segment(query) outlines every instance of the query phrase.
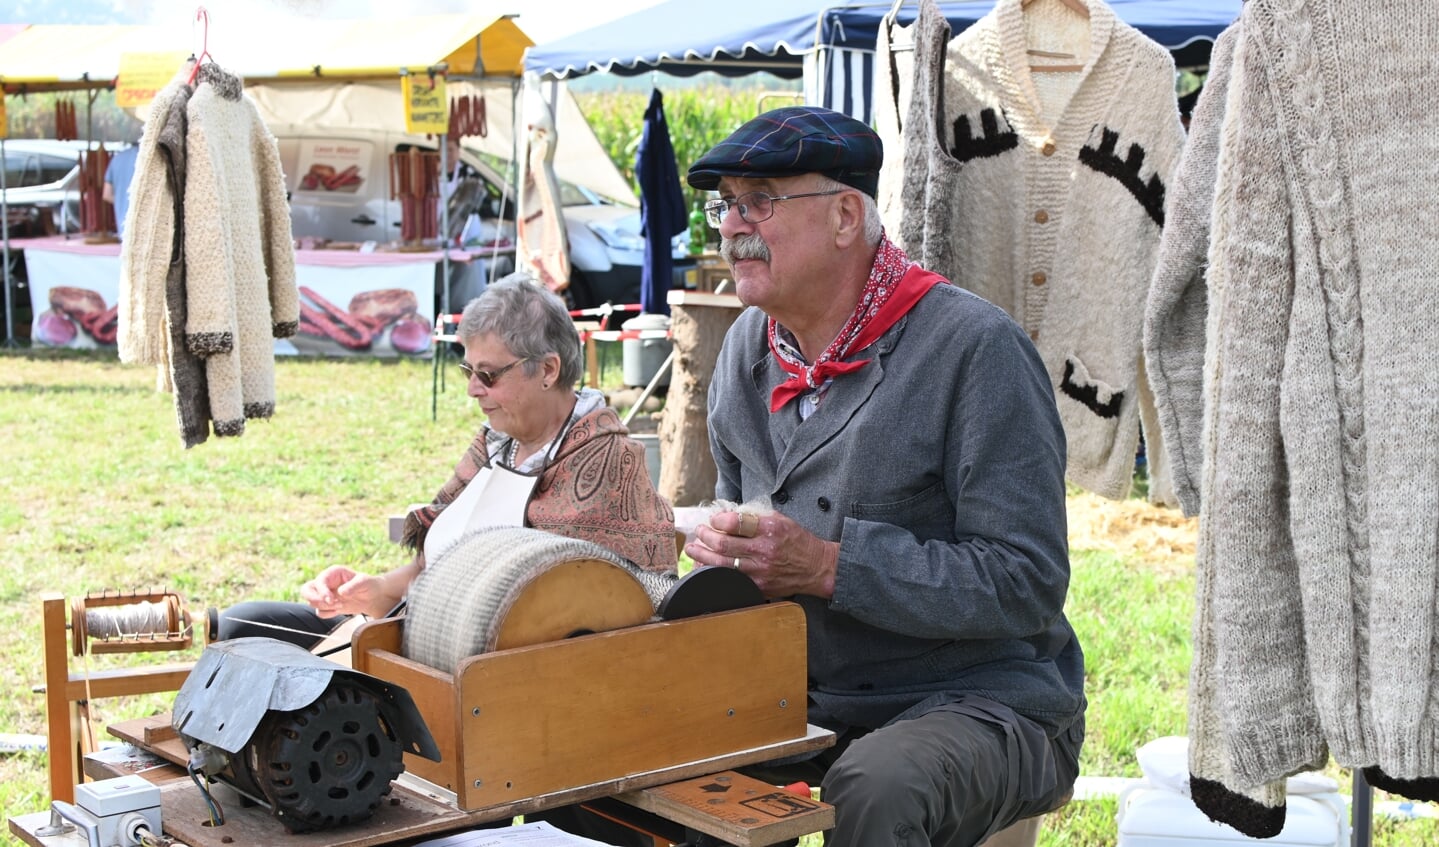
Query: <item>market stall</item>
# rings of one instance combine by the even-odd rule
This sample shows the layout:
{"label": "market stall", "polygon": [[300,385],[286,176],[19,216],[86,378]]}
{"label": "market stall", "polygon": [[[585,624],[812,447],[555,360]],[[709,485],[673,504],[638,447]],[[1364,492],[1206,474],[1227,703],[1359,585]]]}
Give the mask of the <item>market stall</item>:
{"label": "market stall", "polygon": [[[434,15],[392,20],[300,21],[257,40],[241,22],[216,22],[201,34],[186,20],[174,26],[32,26],[0,44],[0,80],[7,94],[124,87],[122,68],[138,53],[179,64],[190,47],[244,79],[245,91],[269,129],[280,138],[290,130],[334,127],[387,133],[383,140],[406,139],[405,78],[446,81],[450,102],[488,103],[484,132],[467,134],[464,147],[498,164],[513,161],[520,57],[531,42],[507,15]],[[426,246],[393,244],[400,230],[381,221],[374,240],[325,245],[349,249],[296,250],[297,281],[307,314],[320,320],[303,321],[296,343],[277,342],[277,353],[428,355],[431,346],[371,344],[354,332],[325,330],[354,310],[345,308],[360,292],[410,291],[414,322],[431,325],[435,308],[446,309],[452,289],[470,290],[466,276],[484,277],[513,268],[513,242],[499,236],[468,251],[440,251],[437,241]],[[15,243],[32,288],[32,343],[63,346],[103,346],[113,333],[90,334],[72,318],[56,316],[51,293],[73,287],[94,292],[86,307],[100,301],[113,311],[119,283],[118,245],[92,245],[79,237]],[[608,162],[570,96],[557,104],[557,121],[565,127],[566,155],[556,164],[560,177],[608,196],[622,196],[630,191]],[[376,202],[384,204],[386,157],[395,145],[379,148],[371,175]],[[304,189],[294,162],[286,161],[287,190],[298,210]]]}

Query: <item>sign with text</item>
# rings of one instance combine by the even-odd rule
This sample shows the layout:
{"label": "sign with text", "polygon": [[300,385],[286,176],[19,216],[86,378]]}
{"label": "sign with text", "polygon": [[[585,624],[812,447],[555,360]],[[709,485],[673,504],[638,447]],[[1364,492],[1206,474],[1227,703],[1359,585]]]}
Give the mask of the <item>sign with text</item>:
{"label": "sign with text", "polygon": [[160,90],[172,80],[187,58],[187,54],[183,52],[162,52],[158,53],[121,53],[115,92],[116,105],[122,108],[132,108],[149,104]]}
{"label": "sign with text", "polygon": [[401,78],[407,132],[413,134],[447,134],[449,121],[449,106],[444,75],[422,73],[409,75]]}

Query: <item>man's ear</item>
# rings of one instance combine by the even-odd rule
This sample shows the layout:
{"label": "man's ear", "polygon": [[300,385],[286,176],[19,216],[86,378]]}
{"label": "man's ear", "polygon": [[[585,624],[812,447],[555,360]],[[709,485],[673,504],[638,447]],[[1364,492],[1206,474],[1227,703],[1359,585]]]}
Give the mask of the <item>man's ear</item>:
{"label": "man's ear", "polygon": [[847,190],[839,195],[838,202],[835,206],[838,221],[836,232],[836,246],[841,249],[847,248],[857,241],[863,239],[865,217],[863,200],[859,192],[854,190]]}

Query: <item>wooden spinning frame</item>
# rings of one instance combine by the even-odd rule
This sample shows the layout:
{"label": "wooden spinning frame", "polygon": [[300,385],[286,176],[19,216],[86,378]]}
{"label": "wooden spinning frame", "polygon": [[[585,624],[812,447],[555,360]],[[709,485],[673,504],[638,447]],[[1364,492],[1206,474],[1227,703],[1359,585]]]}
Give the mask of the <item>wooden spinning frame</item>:
{"label": "wooden spinning frame", "polygon": [[[91,699],[148,694],[179,690],[194,663],[190,662],[78,673],[70,670],[70,658],[92,653],[131,653],[184,650],[193,644],[190,618],[178,596],[169,592],[125,592],[107,591],[73,599],[68,605],[62,594],[49,592],[42,595],[42,621],[46,709],[50,791],[52,799],[74,801],[74,787],[82,780],[81,761],[95,747],[89,726]],[[89,611],[104,608],[112,609],[135,604],[161,604],[167,620],[165,632],[126,633],[114,638],[96,637],[90,631]],[[70,622],[66,620],[67,605],[70,611]],[[67,630],[72,644],[67,647]]]}

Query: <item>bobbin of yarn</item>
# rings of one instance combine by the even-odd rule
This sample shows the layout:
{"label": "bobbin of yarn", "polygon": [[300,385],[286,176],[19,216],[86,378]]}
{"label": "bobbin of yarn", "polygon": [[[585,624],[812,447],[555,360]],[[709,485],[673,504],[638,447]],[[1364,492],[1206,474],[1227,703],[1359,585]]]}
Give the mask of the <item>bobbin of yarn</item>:
{"label": "bobbin of yarn", "polygon": [[178,595],[170,591],[126,592],[108,590],[91,594],[71,600],[71,620],[72,650],[75,656],[83,656],[87,651],[96,654],[186,649],[193,643],[193,632],[190,617]]}

